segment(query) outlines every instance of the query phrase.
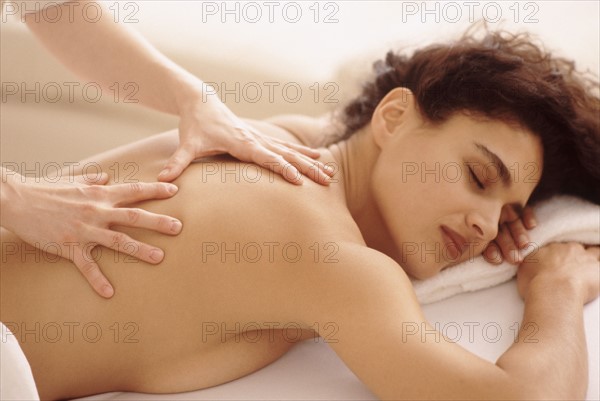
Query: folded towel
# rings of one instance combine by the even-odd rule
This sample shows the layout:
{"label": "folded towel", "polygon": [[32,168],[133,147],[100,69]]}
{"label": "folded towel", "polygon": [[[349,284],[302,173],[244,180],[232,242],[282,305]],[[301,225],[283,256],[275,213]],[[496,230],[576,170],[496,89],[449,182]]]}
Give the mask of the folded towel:
{"label": "folded towel", "polygon": [[[563,242],[574,241],[586,244],[600,244],[600,206],[576,197],[562,195],[558,195],[537,204],[534,208],[537,226],[529,231],[530,245],[519,252],[525,257],[535,250],[551,242]],[[500,284],[509,280],[516,274],[517,267],[505,261],[498,265],[494,265],[486,261],[482,255],[446,269],[435,276],[425,280],[413,280],[413,284],[417,297],[422,304],[432,303],[460,293],[474,291]]]}

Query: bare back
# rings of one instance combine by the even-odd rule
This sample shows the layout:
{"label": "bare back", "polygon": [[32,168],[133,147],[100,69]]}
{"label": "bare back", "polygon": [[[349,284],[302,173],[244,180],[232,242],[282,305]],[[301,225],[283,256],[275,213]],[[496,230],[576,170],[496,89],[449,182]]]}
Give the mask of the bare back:
{"label": "bare back", "polygon": [[[361,235],[345,206],[339,185],[324,187],[307,180],[303,186],[294,186],[264,169],[225,157],[217,157],[191,165],[175,183],[179,188],[177,195],[167,200],[144,202],[138,207],[179,218],[185,226],[179,236],[171,237],[149,231],[122,227],[118,229],[136,239],[165,249],[164,262],[153,266],[106,248],[97,248],[95,258],[117,292],[111,300],[104,300],[97,296],[71,262],[51,254],[36,251],[2,229],[1,320],[14,332],[31,365],[40,395],[43,399],[69,398],[116,390],[147,392],[181,392],[217,385],[253,372],[278,358],[296,342],[315,335],[311,322],[299,321],[292,305],[301,305],[321,273],[310,267],[318,263],[336,263],[337,248],[342,241],[363,244]],[[79,166],[98,166],[110,175],[112,183],[153,181],[177,145],[177,132],[170,132],[88,159]],[[260,129],[278,130],[291,141],[293,136],[265,123]],[[327,151],[321,161],[334,161]]]}

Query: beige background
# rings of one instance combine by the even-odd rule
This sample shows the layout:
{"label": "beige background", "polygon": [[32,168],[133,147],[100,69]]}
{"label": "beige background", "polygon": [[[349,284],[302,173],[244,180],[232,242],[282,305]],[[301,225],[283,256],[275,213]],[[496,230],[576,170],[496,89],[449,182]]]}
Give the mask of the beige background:
{"label": "beige background", "polygon": [[[298,113],[316,115],[340,104],[357,90],[359,79],[369,71],[371,62],[391,48],[421,46],[430,42],[455,37],[469,25],[469,9],[465,2],[387,2],[365,1],[337,2],[299,2],[285,6],[290,2],[279,2],[273,13],[273,22],[268,21],[268,9],[263,2],[227,2],[228,10],[238,10],[239,22],[235,21],[236,13],[222,15],[221,2],[181,1],[105,1],[106,11],[114,17],[117,9],[119,21],[140,32],[154,45],[174,60],[201,78],[230,88],[259,85],[264,95],[254,103],[246,101],[241,90],[239,102],[230,94],[224,99],[227,105],[242,117],[260,118],[280,113]],[[177,119],[136,105],[113,102],[111,92],[104,91],[98,103],[87,102],[80,91],[85,81],[75,91],[75,102],[69,101],[66,83],[78,81],[39,44],[18,18],[4,13],[1,24],[0,73],[4,88],[7,83],[15,83],[31,89],[39,82],[40,102],[29,94],[23,102],[19,94],[2,98],[0,124],[1,163],[25,162],[28,169],[39,163],[76,161],[85,156],[177,126]],[[599,10],[597,1],[561,1],[527,2],[480,2],[473,10],[472,19],[486,18],[492,27],[504,27],[513,31],[527,30],[540,35],[547,47],[562,55],[575,59],[580,68],[598,72],[599,47]],[[45,85],[58,85],[64,89],[59,102],[52,103],[44,99],[42,89]],[[303,92],[298,102],[286,101],[280,87],[299,84]],[[277,85],[272,103],[268,100],[266,81]],[[298,23],[290,22],[298,5],[302,14]],[[255,4],[263,15],[256,24],[248,21],[257,17]],[[501,22],[493,23],[497,10],[501,11]],[[336,103],[324,103],[324,97],[328,93]],[[210,6],[219,8],[216,14],[209,14]],[[256,92],[247,92],[247,99],[253,100]],[[315,102],[316,83],[321,97]],[[281,10],[288,8],[287,21]],[[434,12],[425,15],[423,7]],[[335,22],[324,23],[327,16]]]}

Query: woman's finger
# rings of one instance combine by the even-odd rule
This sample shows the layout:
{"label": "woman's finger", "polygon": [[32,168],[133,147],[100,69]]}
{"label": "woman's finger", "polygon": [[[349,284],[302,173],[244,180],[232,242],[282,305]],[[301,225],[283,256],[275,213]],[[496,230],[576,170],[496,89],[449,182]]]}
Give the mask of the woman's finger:
{"label": "woman's finger", "polygon": [[170,182],[179,177],[184,170],[195,159],[199,157],[194,150],[194,147],[185,142],[181,141],[178,147],[172,156],[170,157],[165,166],[158,176],[158,180],[164,182]]}
{"label": "woman's finger", "polygon": [[527,233],[527,230],[524,225],[522,219],[518,219],[510,223],[506,223],[508,227],[511,234],[513,240],[517,245],[521,249],[526,247],[529,242],[529,237]]}
{"label": "woman's finger", "polygon": [[488,247],[484,250],[483,255],[484,259],[491,263],[495,264],[499,264],[502,263],[503,259],[500,249],[497,244],[493,241],[487,246]]}
{"label": "woman's finger", "polygon": [[285,158],[288,162],[293,163],[300,172],[314,181],[323,185],[328,185],[330,182],[330,175],[326,173],[327,167],[322,163],[314,160],[293,150],[287,149],[282,146],[278,146],[275,150],[276,153]]}
{"label": "woman's finger", "polygon": [[306,146],[285,141],[275,138],[266,138],[253,130],[253,134],[261,143],[264,147],[284,157],[289,162],[298,164],[300,167],[296,166],[302,173],[310,178],[314,181],[326,185],[330,184],[326,176],[332,176],[336,173],[334,169],[314,159],[320,157],[319,151]]}
{"label": "woman's finger", "polygon": [[523,210],[521,217],[523,221],[526,228],[530,230],[534,228],[537,224],[534,213],[534,209],[530,206],[526,206]]}
{"label": "woman's finger", "polygon": [[[290,163],[282,156],[274,152],[269,150],[258,143],[251,145],[253,148],[253,152],[251,156],[251,161],[281,176],[289,182],[298,185],[303,185],[302,175],[295,166]],[[234,154],[232,152],[233,157],[239,157]]]}
{"label": "woman's finger", "polygon": [[114,206],[120,206],[137,202],[154,199],[164,199],[169,198],[176,194],[179,188],[175,185],[170,183],[149,183],[137,182],[135,183],[119,184],[106,187],[107,194],[105,195],[108,202]]}
{"label": "woman's finger", "polygon": [[182,223],[177,219],[164,215],[157,214],[138,208],[117,208],[119,209],[110,210],[111,216],[111,224],[146,229],[155,231],[166,234],[174,235],[179,234],[182,228]]}
{"label": "woman's finger", "polygon": [[518,250],[518,248],[514,241],[509,229],[505,224],[501,224],[500,227],[499,232],[495,240],[496,244],[500,247],[503,257],[511,263],[516,264],[522,262]]}
{"label": "woman's finger", "polygon": [[519,214],[515,211],[512,205],[506,205],[502,208],[501,212],[500,223],[504,223],[516,221],[516,220],[521,219],[520,218]]}
{"label": "woman's finger", "polygon": [[66,180],[68,180],[68,183],[73,183],[89,185],[103,185],[107,183],[109,179],[109,175],[103,171],[102,173],[98,174],[79,175],[66,177]]}
{"label": "woman's finger", "polygon": [[[323,163],[312,158],[306,155],[296,151],[287,149],[282,145],[280,148],[282,152],[288,151],[293,155],[298,158],[298,161],[302,160],[310,169],[323,173],[330,177],[335,174],[334,168],[328,166]],[[281,155],[285,157],[284,153]]]}
{"label": "woman's finger", "polygon": [[311,166],[316,163],[320,170],[332,177],[336,171],[334,169],[314,159],[320,157],[320,151],[302,145],[284,141],[270,137],[270,141],[275,143],[277,145],[269,144],[271,150],[285,157],[285,152],[290,150],[297,151],[296,155],[302,158],[308,163],[307,165]]}
{"label": "woman's finger", "polygon": [[320,151],[316,149],[308,147],[304,145],[294,143],[285,141],[275,138],[268,138],[277,144],[290,148],[299,152],[309,157],[313,158],[317,158],[321,156]]}
{"label": "woman's finger", "polygon": [[161,249],[141,242],[134,239],[123,233],[106,229],[108,230],[101,230],[101,233],[97,236],[101,238],[98,243],[106,247],[114,250],[118,252],[126,254],[135,258],[151,264],[158,264],[164,259],[164,253]]}
{"label": "woman's finger", "polygon": [[94,260],[91,254],[92,246],[88,246],[75,249],[73,256],[73,262],[77,267],[96,293],[105,298],[110,298],[114,295],[114,290],[108,279],[104,276],[96,262]]}

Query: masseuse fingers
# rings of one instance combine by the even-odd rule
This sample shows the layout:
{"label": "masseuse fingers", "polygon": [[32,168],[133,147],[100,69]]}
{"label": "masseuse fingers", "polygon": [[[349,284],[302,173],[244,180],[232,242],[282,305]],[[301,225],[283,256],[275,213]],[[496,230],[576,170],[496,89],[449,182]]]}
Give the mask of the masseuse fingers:
{"label": "masseuse fingers", "polygon": [[153,230],[161,233],[174,235],[179,234],[182,228],[182,223],[177,219],[164,215],[157,214],[138,208],[118,208],[111,211],[112,224],[139,228]]}
{"label": "masseuse fingers", "polygon": [[113,206],[118,206],[146,200],[157,199],[163,199],[171,197],[177,192],[178,188],[174,184],[166,183],[150,183],[136,182],[134,183],[121,184],[110,186],[105,189],[113,196],[109,198]]}
{"label": "masseuse fingers", "polygon": [[314,159],[320,157],[319,151],[306,146],[285,141],[275,138],[271,138],[265,137],[254,130],[252,130],[256,138],[260,143],[264,149],[267,149],[283,157],[287,162],[294,163],[294,166],[303,174],[310,178],[314,181],[322,185],[328,185],[331,181],[329,177],[335,175],[335,170]]}
{"label": "masseuse fingers", "polygon": [[199,157],[196,153],[193,146],[182,141],[176,150],[167,162],[165,166],[158,176],[158,181],[170,182],[179,177],[185,168],[195,159]]}
{"label": "masseuse fingers", "polygon": [[328,185],[330,182],[330,175],[325,173],[329,169],[322,163],[309,158],[292,150],[287,149],[282,146],[279,146],[274,150],[289,162],[294,164],[297,169],[305,175],[314,181],[321,184]]}
{"label": "masseuse fingers", "polygon": [[99,267],[92,257],[91,252],[92,247],[86,246],[87,247],[74,249],[73,260],[74,263],[94,290],[101,296],[105,298],[110,298],[114,295],[114,290],[110,283],[101,271]]}
{"label": "masseuse fingers", "polygon": [[[272,150],[277,153],[286,158],[286,160],[291,161],[289,157],[294,157],[299,160],[303,160],[305,165],[312,169],[314,171],[323,172],[331,177],[335,174],[335,170],[331,167],[327,166],[321,162],[314,160],[315,157],[320,157],[320,152],[311,148],[301,145],[288,142],[273,138],[271,138],[270,140],[275,144],[269,144]],[[304,175],[307,175],[303,170]]]}
{"label": "masseuse fingers", "polygon": [[326,176],[334,176],[335,172],[334,168],[326,165],[319,161],[317,161],[310,157],[300,153],[294,153],[294,151],[288,151],[288,153],[298,158],[298,160],[303,160],[306,165],[312,171],[316,171],[322,174],[325,174],[324,178],[328,178]]}
{"label": "masseuse fingers", "polygon": [[106,247],[152,264],[160,263],[164,257],[164,253],[161,249],[141,242],[134,239],[123,233],[106,229],[108,230],[103,230],[99,236],[102,240],[98,243]]}
{"label": "masseuse fingers", "polygon": [[102,173],[93,175],[89,174],[90,175],[83,175],[69,176],[63,179],[63,181],[68,180],[69,182],[73,182],[78,184],[97,185],[103,185],[107,183],[109,179],[109,175],[103,171]]}
{"label": "masseuse fingers", "polygon": [[295,166],[288,162],[284,157],[257,144],[255,146],[255,151],[252,156],[252,161],[259,165],[280,175],[289,182],[294,184],[301,185],[303,182],[301,175],[303,175],[297,170]]}
{"label": "masseuse fingers", "polygon": [[317,158],[321,156],[320,152],[316,149],[308,147],[304,145],[294,143],[285,141],[275,138],[269,138],[274,142],[280,145],[282,145],[295,150],[307,156],[313,158]]}
{"label": "masseuse fingers", "polygon": [[500,227],[499,232],[495,240],[502,252],[503,257],[513,264],[517,264],[521,262],[517,246],[514,241],[510,231],[506,224],[501,224]]}

